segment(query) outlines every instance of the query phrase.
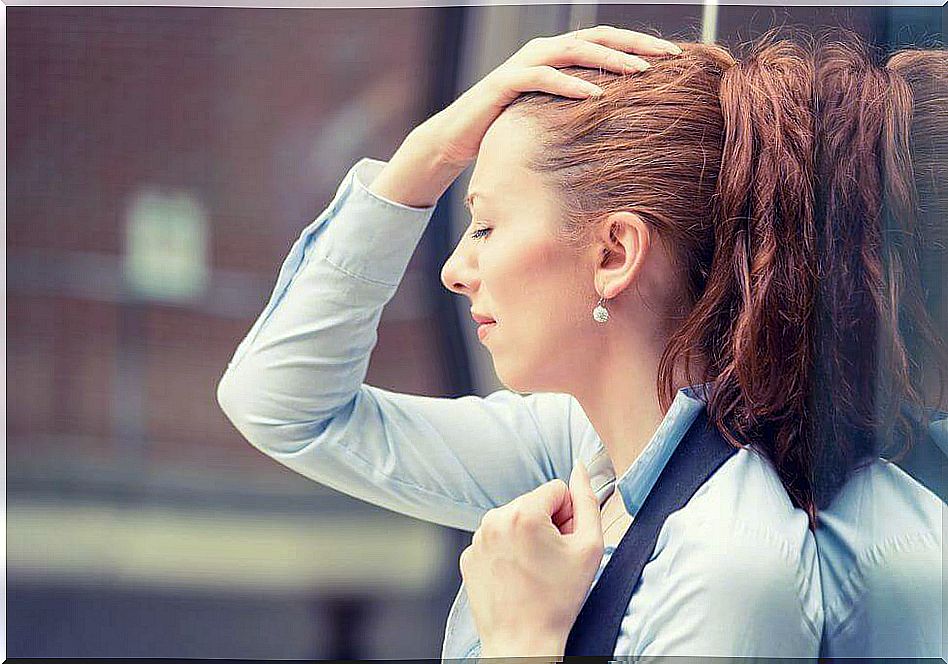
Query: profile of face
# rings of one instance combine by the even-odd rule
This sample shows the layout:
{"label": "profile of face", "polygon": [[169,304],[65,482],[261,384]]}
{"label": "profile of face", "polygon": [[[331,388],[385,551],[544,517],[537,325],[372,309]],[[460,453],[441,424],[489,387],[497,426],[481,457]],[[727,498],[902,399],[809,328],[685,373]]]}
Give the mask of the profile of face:
{"label": "profile of face", "polygon": [[449,290],[469,297],[472,312],[496,320],[481,341],[491,354],[497,376],[506,387],[519,392],[570,392],[577,378],[590,368],[590,360],[602,352],[599,326],[590,315],[599,298],[595,288],[595,249],[580,252],[555,237],[562,211],[542,174],[527,169],[524,158],[537,145],[534,125],[523,117],[504,112],[484,135],[470,183],[472,221],[441,270],[441,281]]}

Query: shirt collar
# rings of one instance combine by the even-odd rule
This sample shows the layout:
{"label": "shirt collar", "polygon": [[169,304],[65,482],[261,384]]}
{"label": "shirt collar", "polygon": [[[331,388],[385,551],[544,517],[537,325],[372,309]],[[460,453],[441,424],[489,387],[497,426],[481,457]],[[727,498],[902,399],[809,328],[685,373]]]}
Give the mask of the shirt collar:
{"label": "shirt collar", "polygon": [[616,486],[623,500],[626,511],[634,518],[653,487],[671,455],[705,405],[704,399],[708,396],[709,382],[701,385],[685,387],[679,390],[659,426],[641,453],[617,481]]}

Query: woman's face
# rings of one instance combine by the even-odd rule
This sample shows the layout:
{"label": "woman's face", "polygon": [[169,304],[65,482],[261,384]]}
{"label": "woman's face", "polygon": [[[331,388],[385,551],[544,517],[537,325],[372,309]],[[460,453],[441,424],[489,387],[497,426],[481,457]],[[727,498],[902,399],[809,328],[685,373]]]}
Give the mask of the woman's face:
{"label": "woman's face", "polygon": [[442,269],[441,278],[446,288],[469,297],[472,312],[496,320],[481,341],[491,353],[498,378],[509,388],[519,392],[568,391],[579,371],[589,367],[590,348],[595,342],[596,323],[590,315],[598,300],[595,289],[592,253],[583,254],[554,239],[561,214],[552,192],[541,175],[525,168],[522,157],[537,145],[532,126],[523,119],[505,112],[492,124],[482,141],[470,183],[472,221]]}

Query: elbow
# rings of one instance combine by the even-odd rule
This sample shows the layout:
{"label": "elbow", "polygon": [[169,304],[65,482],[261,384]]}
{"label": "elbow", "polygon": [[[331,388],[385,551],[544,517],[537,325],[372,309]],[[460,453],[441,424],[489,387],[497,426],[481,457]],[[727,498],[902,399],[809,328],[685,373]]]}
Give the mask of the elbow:
{"label": "elbow", "polygon": [[223,375],[217,384],[216,393],[216,398],[218,405],[227,418],[232,422],[234,410],[230,388],[229,377],[229,368]]}
{"label": "elbow", "polygon": [[242,381],[228,368],[218,383],[216,391],[216,397],[218,405],[225,416],[243,437],[254,446],[259,448],[261,443],[265,436],[261,436],[259,428],[252,425],[254,419],[254,401],[252,391],[248,388],[246,381]]}
{"label": "elbow", "polygon": [[240,420],[241,409],[238,398],[235,382],[229,368],[223,374],[217,385],[216,394],[217,403],[221,410],[227,418],[242,434],[243,430]]}
{"label": "elbow", "polygon": [[314,442],[330,424],[333,416],[312,418],[274,402],[271,392],[261,388],[259,381],[243,376],[229,368],[224,374],[217,385],[216,396],[219,407],[238,432],[255,448],[271,457],[297,453]]}

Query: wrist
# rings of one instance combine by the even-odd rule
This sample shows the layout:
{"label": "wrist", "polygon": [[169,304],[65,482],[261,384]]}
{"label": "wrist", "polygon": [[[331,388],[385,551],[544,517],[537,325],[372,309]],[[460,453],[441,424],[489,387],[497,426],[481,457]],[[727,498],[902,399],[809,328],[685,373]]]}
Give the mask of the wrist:
{"label": "wrist", "polygon": [[450,163],[442,153],[439,146],[425,134],[417,133],[417,129],[409,134],[371,184],[369,189],[382,197],[411,207],[422,208],[434,206],[442,195],[463,170],[463,167]]}
{"label": "wrist", "polygon": [[562,661],[565,652],[566,638],[562,637],[549,635],[545,636],[519,635],[520,636],[504,639],[494,639],[482,642],[479,658],[504,658],[517,657],[542,658],[542,661]]}

